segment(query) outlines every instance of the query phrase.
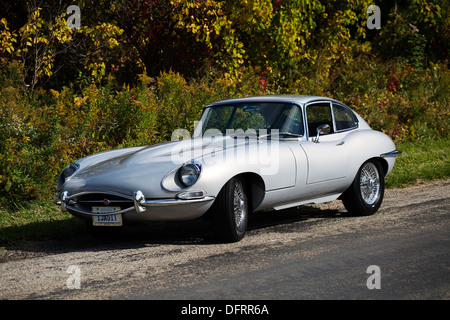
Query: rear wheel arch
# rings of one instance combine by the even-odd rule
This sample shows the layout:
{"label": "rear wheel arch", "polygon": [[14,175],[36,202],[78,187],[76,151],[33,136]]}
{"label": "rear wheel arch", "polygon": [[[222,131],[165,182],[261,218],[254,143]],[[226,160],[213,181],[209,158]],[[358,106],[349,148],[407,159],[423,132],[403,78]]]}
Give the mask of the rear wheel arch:
{"label": "rear wheel arch", "polygon": [[384,159],[381,157],[375,157],[370,159],[368,159],[374,162],[376,161],[376,162],[380,163],[381,167],[383,171],[382,173],[384,177],[386,177],[388,170],[388,162]]}
{"label": "rear wheel arch", "polygon": [[[383,178],[384,177],[386,177],[388,170],[388,163],[384,158],[380,157],[374,157],[364,160],[363,159],[358,161],[357,163],[359,163],[358,169],[354,175],[353,178],[356,178],[357,173],[358,175],[359,170],[363,164],[369,161],[374,162],[376,162],[380,164],[382,171]],[[355,162],[355,166],[357,165]]]}

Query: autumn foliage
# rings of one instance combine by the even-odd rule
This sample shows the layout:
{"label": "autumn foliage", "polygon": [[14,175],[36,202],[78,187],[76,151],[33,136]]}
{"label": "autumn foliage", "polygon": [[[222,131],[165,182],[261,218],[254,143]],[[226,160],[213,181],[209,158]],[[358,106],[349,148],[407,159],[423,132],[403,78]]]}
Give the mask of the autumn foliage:
{"label": "autumn foliage", "polygon": [[[147,145],[170,140],[172,131],[178,128],[192,129],[205,104],[219,99],[262,94],[308,94],[329,96],[344,102],[363,116],[373,128],[387,133],[396,141],[416,140],[426,137],[448,139],[449,111],[449,5],[447,1],[410,0],[381,5],[381,29],[369,30],[365,24],[369,15],[366,10],[373,1],[361,0],[322,1],[318,0],[251,0],[235,1],[201,0],[197,1],[181,0],[81,1],[75,2],[47,1],[0,2],[0,201],[5,204],[19,202],[24,199],[49,198],[53,197],[55,180],[62,168],[76,159],[99,151],[128,146]],[[65,9],[72,4],[78,5],[81,12],[81,29],[68,29],[66,22],[69,16]]]}

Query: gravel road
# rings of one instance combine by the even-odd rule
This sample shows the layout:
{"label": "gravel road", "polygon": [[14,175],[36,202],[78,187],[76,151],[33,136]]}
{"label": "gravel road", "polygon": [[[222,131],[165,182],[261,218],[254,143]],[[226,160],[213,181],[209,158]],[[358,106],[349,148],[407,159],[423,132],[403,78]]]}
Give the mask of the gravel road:
{"label": "gravel road", "polygon": [[[421,259],[429,258],[434,267],[435,275],[427,275],[440,285],[430,284],[434,289],[422,288],[401,294],[393,289],[389,296],[358,296],[357,292],[344,298],[363,298],[450,299],[450,180],[424,184],[408,188],[387,190],[381,209],[375,215],[367,217],[346,217],[340,201],[320,205],[308,206],[276,212],[253,214],[250,219],[248,235],[241,242],[230,244],[215,243],[205,222],[171,223],[130,227],[116,240],[92,240],[88,234],[76,240],[37,244],[32,249],[14,252],[9,249],[0,253],[0,299],[199,299],[306,299],[337,298],[324,294],[323,283],[327,278],[342,282],[356,274],[345,262],[356,262],[367,267],[369,260],[362,260],[361,251],[368,250],[366,244],[371,243],[369,255],[374,259],[384,257],[383,264],[393,263],[398,270],[402,259],[411,259],[410,280],[421,273]],[[300,274],[303,280],[302,295],[289,286],[297,280]],[[362,285],[367,293],[365,280],[369,276],[364,268]],[[428,238],[432,248],[425,248]],[[339,277],[332,270],[342,270]],[[322,278],[317,278],[317,272],[322,273]],[[399,252],[409,255],[403,258]],[[339,287],[334,286],[336,294]]]}

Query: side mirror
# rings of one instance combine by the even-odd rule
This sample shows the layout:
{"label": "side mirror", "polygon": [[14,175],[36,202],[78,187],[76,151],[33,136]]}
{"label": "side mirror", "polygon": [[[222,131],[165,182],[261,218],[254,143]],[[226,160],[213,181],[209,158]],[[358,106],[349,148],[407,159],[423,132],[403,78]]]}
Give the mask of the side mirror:
{"label": "side mirror", "polygon": [[326,134],[330,133],[330,126],[328,124],[324,124],[322,125],[321,125],[316,128],[316,133],[317,131],[316,137],[311,140],[315,143],[319,143],[319,136],[322,134]]}

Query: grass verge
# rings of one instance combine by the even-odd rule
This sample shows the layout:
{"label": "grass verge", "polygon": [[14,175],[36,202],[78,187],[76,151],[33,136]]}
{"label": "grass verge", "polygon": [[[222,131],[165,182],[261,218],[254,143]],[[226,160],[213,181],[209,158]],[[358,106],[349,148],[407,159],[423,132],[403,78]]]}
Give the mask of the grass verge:
{"label": "grass verge", "polygon": [[[86,232],[84,222],[73,217],[68,213],[61,212],[59,206],[50,201],[35,201],[25,206],[19,206],[13,211],[0,208],[0,250],[4,249],[24,241],[58,240],[70,238]],[[449,160],[450,148],[450,140],[445,138],[440,140],[423,140],[415,142],[407,142],[398,144],[397,148],[403,152],[397,159],[394,169],[386,179],[386,188],[402,187],[430,181],[450,178],[450,164]]]}
{"label": "grass verge", "polygon": [[0,250],[6,246],[13,246],[23,241],[60,240],[75,236],[80,233],[85,232],[84,227],[85,223],[81,220],[77,219],[66,212],[61,212],[60,207],[48,200],[49,201],[33,201],[27,205],[20,205],[14,210],[7,210],[0,207]]}
{"label": "grass verge", "polygon": [[448,179],[450,176],[450,163],[449,159],[450,151],[450,138],[437,140],[425,139],[420,141],[406,142],[398,144],[397,147],[403,153],[397,158],[393,171],[386,177],[386,188],[396,188],[435,180]]}

